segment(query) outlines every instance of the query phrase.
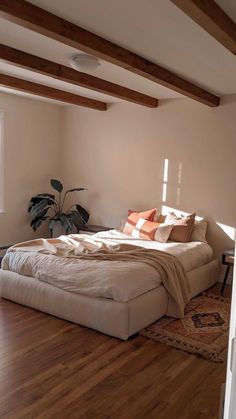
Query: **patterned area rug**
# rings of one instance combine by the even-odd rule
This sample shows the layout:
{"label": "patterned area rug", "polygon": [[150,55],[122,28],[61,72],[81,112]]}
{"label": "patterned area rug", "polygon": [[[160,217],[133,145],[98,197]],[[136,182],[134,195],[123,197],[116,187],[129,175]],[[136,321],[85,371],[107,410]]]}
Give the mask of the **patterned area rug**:
{"label": "patterned area rug", "polygon": [[227,353],[230,310],[230,300],[231,299],[211,294],[204,293],[195,298],[186,306],[184,319],[174,319],[169,317],[165,317],[157,321],[148,327],[142,330],[139,334],[146,337],[157,341],[202,357],[211,361],[218,362],[222,362],[226,359]]}

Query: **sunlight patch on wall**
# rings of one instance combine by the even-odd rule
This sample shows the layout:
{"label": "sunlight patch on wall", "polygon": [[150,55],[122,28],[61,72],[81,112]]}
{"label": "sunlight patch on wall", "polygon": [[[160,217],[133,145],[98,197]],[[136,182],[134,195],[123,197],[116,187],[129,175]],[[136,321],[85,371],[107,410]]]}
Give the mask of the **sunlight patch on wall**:
{"label": "sunlight patch on wall", "polygon": [[220,223],[217,222],[217,224],[225,233],[230,239],[235,240],[236,238],[236,231],[234,227],[228,226],[224,224]]}
{"label": "sunlight patch on wall", "polygon": [[165,159],[164,162],[164,171],[163,178],[163,182],[168,182],[168,169],[169,163],[168,159]]}
{"label": "sunlight patch on wall", "polygon": [[164,163],[163,180],[162,197],[162,201],[165,202],[166,202],[167,196],[167,190],[168,174],[168,169],[169,163],[168,159],[164,159]]}
{"label": "sunlight patch on wall", "polygon": [[180,204],[181,189],[182,177],[182,162],[172,164],[172,179],[170,179],[170,163],[169,159],[165,158],[164,160],[163,158],[163,163],[162,196],[162,202],[167,202],[167,200],[172,203],[175,203],[178,207]]}
{"label": "sunlight patch on wall", "polygon": [[165,182],[163,185],[162,197],[162,201],[165,202],[166,202],[167,194],[167,185]]}
{"label": "sunlight patch on wall", "polygon": [[182,175],[182,163],[180,162],[178,163],[178,167],[177,184],[176,200],[176,204],[179,205],[180,205],[180,193],[181,189]]}

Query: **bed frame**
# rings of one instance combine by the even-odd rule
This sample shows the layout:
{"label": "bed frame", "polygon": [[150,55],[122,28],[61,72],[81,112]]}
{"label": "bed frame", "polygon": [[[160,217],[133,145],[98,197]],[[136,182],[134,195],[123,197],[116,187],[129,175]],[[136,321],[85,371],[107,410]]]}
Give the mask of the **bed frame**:
{"label": "bed frame", "polygon": [[[88,327],[109,335],[125,340],[142,329],[165,315],[167,311],[168,296],[163,286],[158,287],[139,296],[126,303],[118,302],[110,299],[100,298],[93,298],[59,289],[31,277],[24,276],[10,271],[0,269],[0,297],[75,323]],[[187,275],[189,279],[191,288],[191,298],[214,285],[218,281],[219,273],[219,261],[216,259],[211,262],[189,272]]]}

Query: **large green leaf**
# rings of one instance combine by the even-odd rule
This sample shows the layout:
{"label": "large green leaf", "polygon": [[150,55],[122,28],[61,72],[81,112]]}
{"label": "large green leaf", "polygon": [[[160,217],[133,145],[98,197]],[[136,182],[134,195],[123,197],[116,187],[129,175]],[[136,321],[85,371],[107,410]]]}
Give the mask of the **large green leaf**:
{"label": "large green leaf", "polygon": [[32,227],[34,231],[36,231],[42,223],[43,220],[41,219],[38,219],[32,223],[31,221],[31,227]]}
{"label": "large green leaf", "polygon": [[41,201],[32,206],[30,210],[30,213],[34,219],[34,217],[39,217],[40,215],[46,208],[49,209],[51,205],[50,204],[48,201],[49,200],[41,200]]}
{"label": "large green leaf", "polygon": [[49,218],[49,216],[46,216],[47,210],[47,209],[45,210],[38,216],[32,219],[31,223],[31,227],[32,227],[35,232],[39,226],[40,226],[43,221]]}
{"label": "large green leaf", "polygon": [[45,197],[39,196],[38,195],[33,197],[32,197],[30,202],[34,204],[35,203],[40,202],[42,200],[47,199]]}
{"label": "large green leaf", "polygon": [[35,205],[39,203],[44,201],[47,202],[48,205],[52,205],[56,203],[54,199],[54,195],[48,195],[48,197],[45,193],[45,196],[41,194],[38,195],[33,197],[32,196],[30,203],[29,202],[28,212],[32,212],[31,211]]}
{"label": "large green leaf", "polygon": [[55,199],[55,195],[48,193],[40,193],[42,194],[38,194],[37,197],[42,198],[48,198],[54,200]]}
{"label": "large green leaf", "polygon": [[67,232],[71,231],[73,227],[73,223],[72,222],[69,215],[63,214],[60,215],[60,220],[63,227],[65,228],[66,232]]}
{"label": "large green leaf", "polygon": [[36,196],[34,197],[32,197],[29,204],[28,211],[29,212],[30,212],[33,206],[39,202],[40,202],[46,198],[44,198]]}
{"label": "large green leaf", "polygon": [[35,221],[38,221],[36,220],[42,218],[47,214],[48,208],[47,208],[43,210],[39,215],[32,219],[31,223],[31,227],[32,225]]}
{"label": "large green leaf", "polygon": [[74,189],[70,189],[66,191],[66,193],[71,192],[78,191],[82,191],[87,189],[85,188],[72,188]]}
{"label": "large green leaf", "polygon": [[85,225],[88,222],[89,218],[89,214],[85,208],[78,204],[77,203],[76,208],[79,213],[81,217],[84,221]]}
{"label": "large green leaf", "polygon": [[82,228],[85,223],[83,219],[78,211],[71,211],[70,216],[73,223],[77,229]]}
{"label": "large green leaf", "polygon": [[63,188],[63,186],[61,182],[59,180],[55,179],[51,179],[50,182],[52,187],[59,192],[62,192]]}

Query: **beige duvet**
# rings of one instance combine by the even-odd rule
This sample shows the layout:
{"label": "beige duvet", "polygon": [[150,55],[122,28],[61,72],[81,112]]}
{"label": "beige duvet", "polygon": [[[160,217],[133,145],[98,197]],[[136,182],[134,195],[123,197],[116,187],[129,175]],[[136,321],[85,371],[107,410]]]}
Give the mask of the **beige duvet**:
{"label": "beige duvet", "polygon": [[183,317],[185,306],[189,300],[190,291],[188,281],[183,266],[175,256],[162,251],[135,246],[123,243],[114,243],[102,238],[86,235],[72,235],[68,236],[62,236],[56,239],[38,239],[15,245],[8,250],[2,262],[2,268],[46,282],[56,287],[69,291],[93,297],[100,297],[109,298],[119,301],[126,302],[163,284],[169,296],[168,310],[167,314],[174,317]]}

